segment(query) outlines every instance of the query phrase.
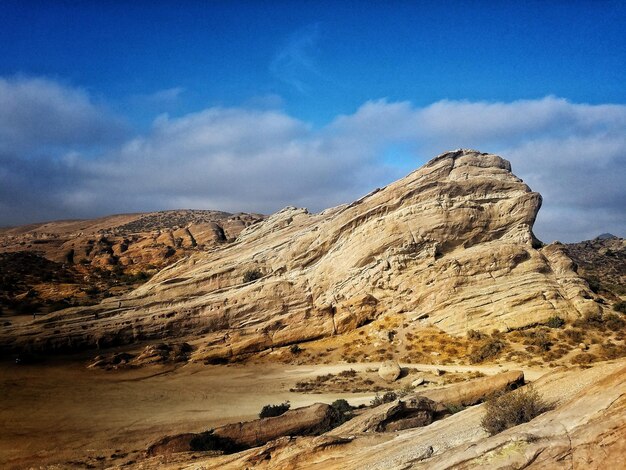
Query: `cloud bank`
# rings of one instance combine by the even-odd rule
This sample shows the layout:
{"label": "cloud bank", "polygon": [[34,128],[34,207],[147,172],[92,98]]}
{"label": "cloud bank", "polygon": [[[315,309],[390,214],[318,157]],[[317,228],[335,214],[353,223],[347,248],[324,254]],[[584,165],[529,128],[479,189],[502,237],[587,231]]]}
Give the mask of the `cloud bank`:
{"label": "cloud bank", "polygon": [[577,241],[608,231],[622,236],[626,235],[626,105],[581,105],[553,97],[504,103],[441,101],[419,108],[408,102],[368,101],[353,113],[339,116],[320,129],[276,109],[240,108],[212,108],[177,118],[159,115],[149,132],[120,141],[122,119],[111,116],[84,92],[44,79],[0,80],[0,225],[44,220],[173,208],[203,208],[271,213],[287,205],[305,206],[315,211],[350,201],[407,173],[443,151],[462,147],[500,154],[512,162],[514,172],[545,197],[535,229],[542,240]]}

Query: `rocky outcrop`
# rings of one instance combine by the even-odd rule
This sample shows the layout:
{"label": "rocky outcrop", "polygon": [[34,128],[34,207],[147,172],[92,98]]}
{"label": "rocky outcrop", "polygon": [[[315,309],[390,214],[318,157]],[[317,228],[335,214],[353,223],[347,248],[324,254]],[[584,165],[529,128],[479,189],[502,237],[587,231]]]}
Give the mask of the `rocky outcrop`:
{"label": "rocky outcrop", "polygon": [[[333,430],[332,435],[348,436],[357,433],[392,431],[426,425],[432,422],[435,412],[445,412],[448,407],[460,407],[473,405],[480,402],[492,394],[516,388],[524,384],[524,375],[522,371],[510,371],[504,373],[450,385],[437,389],[425,390],[376,407],[368,410]],[[413,416],[418,417],[417,422],[402,421]]]}
{"label": "rocky outcrop", "polygon": [[225,425],[206,432],[198,434],[188,433],[164,437],[150,446],[146,452],[147,456],[163,455],[180,452],[186,452],[194,450],[213,450],[230,452],[263,445],[272,440],[285,436],[305,436],[322,434],[335,426],[339,419],[338,412],[328,404],[319,403],[288,411],[279,416]]}
{"label": "rocky outcrop", "polygon": [[436,402],[449,406],[460,407],[473,405],[479,403],[492,394],[499,392],[516,389],[524,384],[524,374],[521,370],[503,372],[498,374],[451,385],[437,389],[425,390],[418,395],[426,397]]}
{"label": "rocky outcrop", "polygon": [[326,404],[318,403],[308,406],[288,411],[279,416],[225,425],[215,429],[213,434],[223,439],[227,439],[239,446],[248,447],[258,446],[282,436],[307,435],[314,435],[323,433],[332,428],[339,418],[337,410]]}
{"label": "rocky outcrop", "polygon": [[193,433],[186,433],[170,436],[166,436],[149,446],[149,447],[146,451],[146,456],[150,457],[160,455],[166,455],[183,452],[189,452],[193,450],[191,444],[192,440],[198,435]]}
{"label": "rocky outcrop", "polygon": [[349,422],[332,434],[341,435],[346,435],[355,432],[390,432],[417,427],[426,426],[432,422],[439,405],[430,399],[418,396],[397,400],[389,404],[383,405],[370,410],[358,418],[358,422],[353,424]]}
{"label": "rocky outcrop", "polygon": [[[468,329],[509,329],[543,321],[552,316],[575,317],[600,308],[592,294],[554,248],[540,249],[531,231],[542,199],[511,172],[510,163],[498,156],[462,149],[440,155],[406,177],[352,203],[312,215],[303,209],[288,208],[243,231],[235,243],[209,253],[195,253],[156,274],[150,281],[122,298],[106,300],[94,308],[66,310],[24,327],[9,327],[0,334],[1,348],[74,349],[180,336],[196,347],[193,359],[214,362],[233,359],[245,354],[337,334],[356,328],[377,318],[383,312],[403,315],[408,323],[426,315],[429,321],[451,334],[462,334]],[[262,277],[251,282],[242,282],[245,272],[258,270]]]}
{"label": "rocky outcrop", "polygon": [[595,292],[599,292],[614,301],[619,301],[623,290],[622,286],[626,285],[626,240],[609,234],[605,234],[592,240],[569,244],[563,246],[565,253],[574,261],[577,272],[586,279],[590,286]]}

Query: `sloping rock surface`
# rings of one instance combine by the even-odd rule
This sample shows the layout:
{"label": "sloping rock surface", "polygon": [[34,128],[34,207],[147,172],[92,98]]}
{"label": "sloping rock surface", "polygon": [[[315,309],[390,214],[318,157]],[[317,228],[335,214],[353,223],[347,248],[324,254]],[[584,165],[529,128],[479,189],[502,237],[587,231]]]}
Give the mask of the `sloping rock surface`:
{"label": "sloping rock surface", "polygon": [[[158,462],[158,468],[217,469],[259,468],[270,469],[304,468],[313,470],[356,469],[388,470],[393,469],[460,469],[479,468],[502,469],[519,468],[542,469],[623,469],[623,455],[626,450],[626,360],[621,360],[615,363],[598,364],[589,369],[556,370],[548,373],[534,384],[537,391],[548,400],[556,403],[556,407],[531,421],[490,437],[481,427],[480,422],[484,412],[483,406],[475,406],[424,427],[393,433],[372,433],[353,436],[325,435],[314,437],[280,438],[264,446],[228,456],[199,459],[193,462],[182,460],[170,466]],[[137,468],[152,468],[152,462],[144,461]]]}
{"label": "sloping rock surface", "polygon": [[[349,331],[374,319],[383,312],[402,313],[409,322],[427,314],[430,321],[451,334],[462,334],[468,329],[506,329],[541,322],[554,315],[570,317],[601,310],[586,282],[578,277],[560,245],[551,245],[540,250],[531,230],[542,198],[512,173],[509,162],[500,157],[469,150],[460,150],[440,155],[406,177],[352,203],[312,215],[303,209],[287,208],[244,230],[235,243],[209,253],[196,253],[161,271],[145,284],[122,298],[106,300],[96,307],[65,310],[29,325],[5,328],[0,334],[0,347],[54,350],[100,347],[175,336],[183,337],[195,347],[195,360],[219,361],[258,351]],[[245,272],[260,271],[262,278],[244,284]]]}
{"label": "sloping rock surface", "polygon": [[456,384],[449,385],[440,389],[425,390],[371,409],[331,431],[331,434],[344,436],[357,433],[399,430],[385,425],[393,421],[393,417],[405,408],[430,410],[431,414],[437,411],[445,410],[445,406],[453,406],[457,407],[475,405],[491,394],[516,388],[524,384],[524,375],[522,371],[510,371],[499,374]]}

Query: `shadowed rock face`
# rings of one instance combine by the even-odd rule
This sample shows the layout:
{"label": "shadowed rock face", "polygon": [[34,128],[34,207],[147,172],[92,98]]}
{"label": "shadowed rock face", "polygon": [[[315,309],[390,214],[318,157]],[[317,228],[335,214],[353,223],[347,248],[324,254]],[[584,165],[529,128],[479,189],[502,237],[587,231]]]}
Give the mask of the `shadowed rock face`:
{"label": "shadowed rock face", "polygon": [[[192,434],[188,433],[165,437],[150,446],[146,452],[147,456],[161,455],[194,450],[203,450],[201,442],[203,434],[208,434],[207,440],[211,439],[211,450],[235,451],[263,445],[270,441],[283,436],[303,436],[320,434],[333,427],[339,418],[337,411],[327,404],[317,403],[312,405],[288,411],[280,416],[265,418],[225,425],[202,434]],[[194,444],[195,439],[200,445]]]}
{"label": "shadowed rock face", "polygon": [[[99,347],[174,336],[183,337],[195,346],[194,359],[217,361],[247,353],[350,331],[386,312],[405,314],[408,322],[428,314],[429,320],[447,332],[460,335],[468,329],[505,329],[540,322],[555,314],[569,317],[600,309],[586,283],[577,276],[559,244],[539,249],[531,230],[542,198],[511,173],[510,164],[499,156],[468,150],[460,150],[440,155],[406,177],[352,203],[312,215],[303,209],[287,208],[244,230],[235,243],[211,252],[196,253],[161,271],[144,285],[120,299],[108,299],[96,307],[65,310],[25,327],[4,329],[0,337],[0,346],[48,349]],[[259,269],[262,279],[243,284],[244,273]]]}

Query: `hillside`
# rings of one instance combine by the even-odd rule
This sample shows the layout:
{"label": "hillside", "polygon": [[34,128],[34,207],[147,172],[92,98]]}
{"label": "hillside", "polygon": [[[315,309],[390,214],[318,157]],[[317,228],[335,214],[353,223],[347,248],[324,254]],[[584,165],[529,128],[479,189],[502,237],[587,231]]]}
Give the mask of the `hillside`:
{"label": "hillside", "polygon": [[116,215],[92,220],[58,221],[4,229],[0,229],[0,309],[5,315],[43,313],[73,306],[94,304],[107,297],[123,294],[144,282],[162,268],[193,252],[207,250],[233,241],[244,228],[263,219],[259,214],[232,214],[217,211],[179,210],[137,214]]}
{"label": "hillside", "polygon": [[626,240],[612,235],[604,235],[594,239],[565,245],[566,254],[577,264],[579,274],[585,278],[595,292],[600,292],[614,300],[618,299],[620,295],[626,295]]}

